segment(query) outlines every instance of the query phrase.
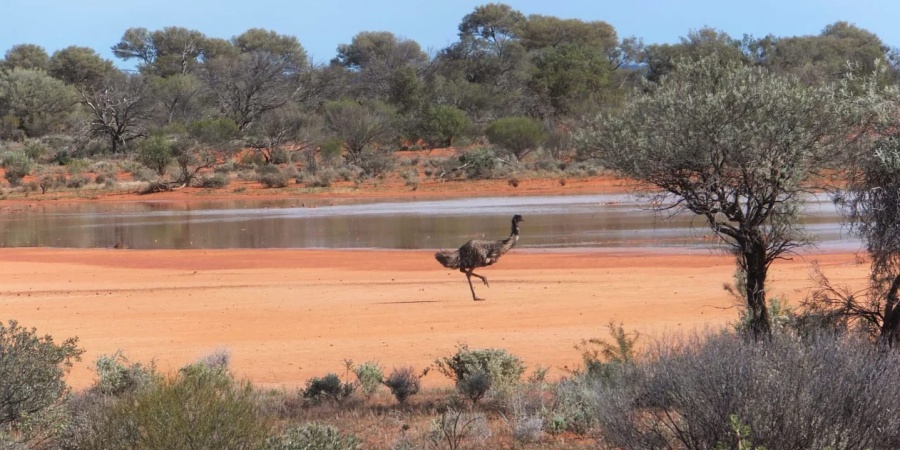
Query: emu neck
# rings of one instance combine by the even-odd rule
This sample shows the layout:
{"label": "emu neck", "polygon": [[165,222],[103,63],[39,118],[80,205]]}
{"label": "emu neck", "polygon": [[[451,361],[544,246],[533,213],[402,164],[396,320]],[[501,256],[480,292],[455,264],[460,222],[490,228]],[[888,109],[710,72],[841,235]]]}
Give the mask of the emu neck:
{"label": "emu neck", "polygon": [[512,224],[512,228],[510,236],[507,239],[503,241],[503,250],[506,251],[515,246],[519,238],[519,228],[517,223],[513,222]]}

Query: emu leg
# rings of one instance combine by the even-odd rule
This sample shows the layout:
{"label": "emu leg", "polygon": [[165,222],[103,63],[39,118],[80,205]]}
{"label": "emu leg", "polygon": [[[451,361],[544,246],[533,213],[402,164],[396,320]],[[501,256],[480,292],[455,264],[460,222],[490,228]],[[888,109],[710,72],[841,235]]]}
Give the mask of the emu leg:
{"label": "emu leg", "polygon": [[[476,296],[471,280],[471,276],[473,275],[471,269],[465,271],[472,295],[474,301],[483,301],[484,299]],[[475,275],[479,277],[481,276],[477,275]]]}
{"label": "emu leg", "polygon": [[484,284],[484,285],[489,287],[488,279],[484,276],[482,276],[473,272],[471,272],[471,275],[477,277],[481,279]]}

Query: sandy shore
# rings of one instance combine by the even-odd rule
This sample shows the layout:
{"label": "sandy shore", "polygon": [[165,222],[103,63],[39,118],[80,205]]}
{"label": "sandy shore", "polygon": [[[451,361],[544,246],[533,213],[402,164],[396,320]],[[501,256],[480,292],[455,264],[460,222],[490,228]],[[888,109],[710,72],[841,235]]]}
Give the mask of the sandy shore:
{"label": "sandy shore", "polygon": [[[700,251],[662,254],[610,251],[564,253],[515,249],[494,266],[481,270],[491,281],[490,287],[475,286],[485,302],[472,302],[464,275],[440,267],[429,251],[210,250],[134,250],[17,248],[0,250],[0,320],[15,319],[59,340],[76,335],[87,353],[68,378],[71,385],[82,389],[94,379],[90,366],[97,356],[121,349],[133,361],[154,361],[165,372],[222,348],[230,351],[234,371],[260,385],[298,387],[311,377],[342,371],[342,360],[377,360],[387,368],[412,365],[420,370],[439,357],[452,354],[457,342],[476,347],[502,347],[523,358],[529,366],[550,366],[552,377],[579,363],[579,354],[572,346],[583,338],[606,337],[610,319],[648,335],[721,325],[736,320],[737,313],[721,284],[730,281],[734,268],[732,257]],[[773,264],[769,295],[785,296],[795,305],[808,292],[810,263],[816,260],[837,283],[864,283],[868,266],[849,253],[816,253]],[[427,386],[446,384],[445,378],[433,372],[424,380]]]}

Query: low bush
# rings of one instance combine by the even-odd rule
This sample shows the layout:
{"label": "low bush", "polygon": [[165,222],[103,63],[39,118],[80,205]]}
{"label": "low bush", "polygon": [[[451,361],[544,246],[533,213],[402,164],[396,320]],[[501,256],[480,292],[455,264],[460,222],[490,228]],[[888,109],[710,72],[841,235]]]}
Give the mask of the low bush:
{"label": "low bush", "polygon": [[335,401],[339,403],[352,395],[354,388],[353,384],[342,382],[338,376],[334,373],[330,373],[321,378],[315,377],[307,381],[305,389],[301,395],[314,403],[319,403],[325,400]]}
{"label": "low bush", "polygon": [[0,165],[5,171],[4,176],[11,186],[19,186],[23,178],[29,174],[35,165],[33,159],[29,157],[22,151],[5,151],[0,157]]}
{"label": "low bush", "polygon": [[377,362],[367,361],[360,365],[353,368],[353,371],[364,395],[369,396],[373,395],[384,380],[383,368]]}
{"label": "low bush", "polygon": [[198,186],[202,188],[215,189],[228,187],[230,181],[229,177],[224,173],[219,173],[217,172],[210,176],[206,176],[200,177],[198,182]]}
{"label": "low bush", "polygon": [[355,436],[342,434],[337,428],[313,422],[298,426],[290,427],[277,436],[269,438],[266,443],[265,450],[357,450],[362,448],[361,442]]}
{"label": "low bush", "polygon": [[885,449],[900,448],[900,416],[884,413],[900,402],[900,354],[880,352],[871,342],[862,339],[820,335],[804,339],[782,334],[774,336],[769,342],[751,342],[738,333],[721,332],[665,339],[649,348],[644,362],[631,366],[618,382],[593,380],[591,408],[600,425],[602,434],[614,446],[630,449],[670,447],[689,448],[712,448],[718,445],[731,446],[735,439],[734,422],[740,423],[744,434],[740,440],[771,449],[782,448]]}
{"label": "low bush", "polygon": [[435,364],[438,371],[454,381],[458,390],[475,403],[480,399],[491,389],[502,389],[513,385],[518,382],[526,367],[519,358],[502,349],[469,349],[467,345],[461,344],[453,356],[436,360]]}
{"label": "low bush", "polygon": [[421,377],[427,373],[427,370],[421,374],[417,374],[412,367],[405,367],[401,368],[394,368],[388,376],[382,383],[388,387],[392,394],[400,404],[404,404],[412,396],[418,393],[421,387]]}

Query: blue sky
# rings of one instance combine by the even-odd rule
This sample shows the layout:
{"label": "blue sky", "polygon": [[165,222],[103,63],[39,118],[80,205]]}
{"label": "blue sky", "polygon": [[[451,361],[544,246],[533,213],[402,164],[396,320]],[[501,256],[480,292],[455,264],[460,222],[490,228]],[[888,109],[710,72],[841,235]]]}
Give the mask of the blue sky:
{"label": "blue sky", "polygon": [[[334,57],[337,45],[349,42],[359,31],[388,31],[419,42],[423,49],[437,51],[455,41],[459,21],[477,6],[490,1],[451,0],[91,0],[3,0],[0,10],[0,55],[15,44],[28,43],[41,45],[50,53],[70,45],[88,46],[123,67],[122,62],[113,57],[109,48],[117,42],[128,27],[144,27],[153,31],[170,25],[198,30],[210,37],[230,38],[250,28],[262,28],[297,37],[315,62],[324,63]],[[606,21],[615,27],[620,37],[635,36],[643,38],[645,43],[673,43],[693,29],[711,26],[738,38],[745,34],[787,36],[817,34],[828,24],[842,19],[875,33],[889,46],[900,47],[900,0],[757,0],[750,2],[718,0],[510,0],[505,2],[523,13]]]}

